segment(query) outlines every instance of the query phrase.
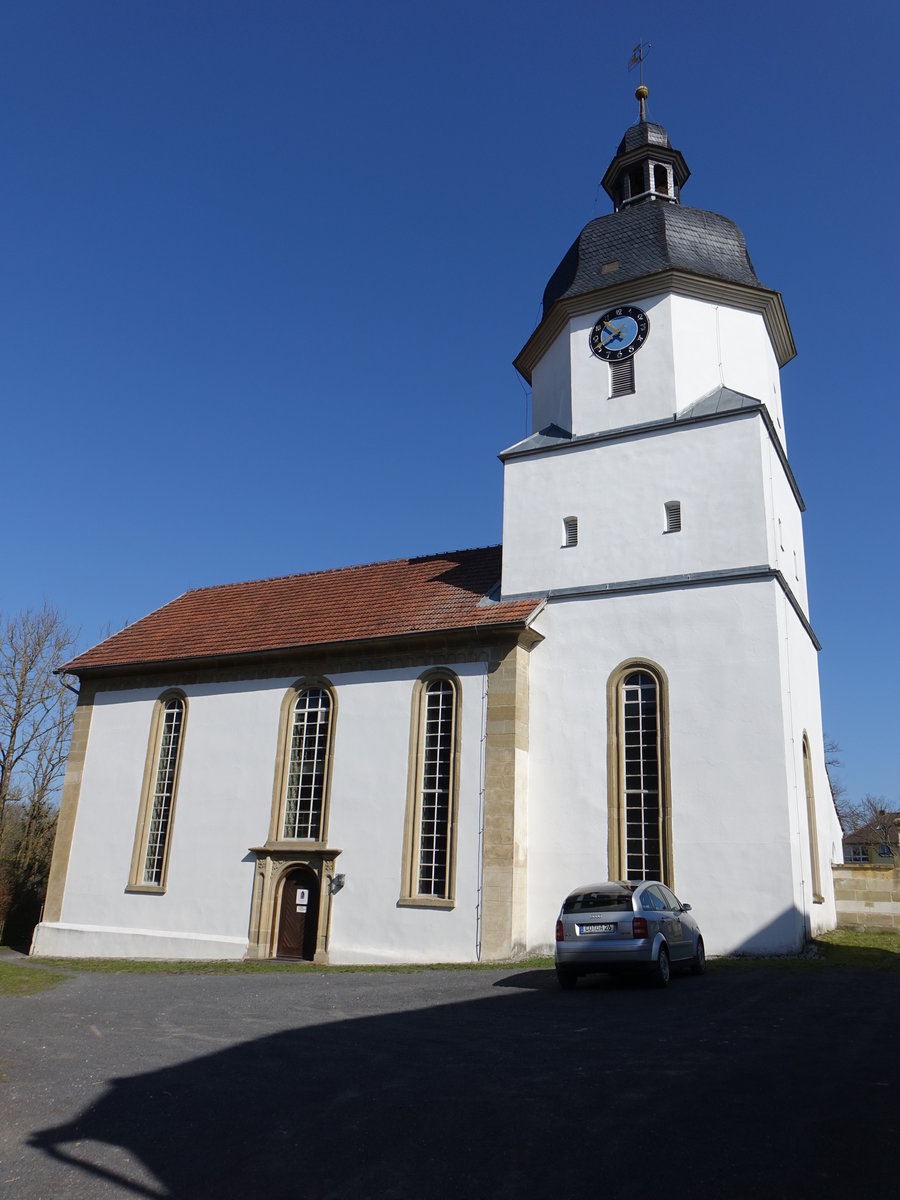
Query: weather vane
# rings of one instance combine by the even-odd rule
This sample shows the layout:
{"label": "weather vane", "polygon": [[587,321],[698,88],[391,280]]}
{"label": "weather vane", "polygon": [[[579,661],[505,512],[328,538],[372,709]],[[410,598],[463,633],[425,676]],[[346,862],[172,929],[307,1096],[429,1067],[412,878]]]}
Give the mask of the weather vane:
{"label": "weather vane", "polygon": [[649,93],[643,81],[643,63],[653,44],[648,42],[645,48],[642,39],[634,48],[628,66],[629,72],[638,64],[640,68],[640,83],[634,95],[640,101],[640,121],[645,123],[646,119],[645,101]]}

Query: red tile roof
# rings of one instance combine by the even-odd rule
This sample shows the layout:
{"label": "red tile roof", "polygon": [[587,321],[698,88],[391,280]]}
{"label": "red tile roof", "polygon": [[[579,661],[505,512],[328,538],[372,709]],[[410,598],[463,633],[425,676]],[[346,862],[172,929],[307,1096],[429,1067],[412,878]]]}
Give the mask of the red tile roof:
{"label": "red tile roof", "polygon": [[72,660],[65,669],[76,674],[121,667],[273,652],[363,640],[499,626],[524,626],[539,604],[536,600],[493,602],[484,599],[500,580],[501,546],[493,547],[191,590]]}

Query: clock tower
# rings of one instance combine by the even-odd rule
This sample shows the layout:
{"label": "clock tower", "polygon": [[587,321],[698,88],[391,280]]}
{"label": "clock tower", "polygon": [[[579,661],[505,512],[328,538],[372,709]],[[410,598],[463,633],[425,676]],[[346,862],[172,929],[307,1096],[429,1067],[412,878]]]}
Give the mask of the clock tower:
{"label": "clock tower", "polygon": [[644,86],[640,86],[641,120],[627,130],[602,180],[615,211],[586,225],[551,276],[544,291],[542,319],[514,362],[532,389],[531,435],[504,451],[503,598],[547,596],[530,672],[531,740],[528,789],[529,909],[552,902],[543,881],[559,894],[594,878],[661,877],[711,917],[725,888],[739,885],[744,908],[740,944],[795,947],[806,933],[835,924],[829,863],[841,845],[824,764],[817,666],[818,641],[810,624],[801,525],[804,502],[787,456],[779,372],[796,352],[781,296],[759,282],[739,228],[726,217],[680,203],[690,172],[662,126],[646,120]]}

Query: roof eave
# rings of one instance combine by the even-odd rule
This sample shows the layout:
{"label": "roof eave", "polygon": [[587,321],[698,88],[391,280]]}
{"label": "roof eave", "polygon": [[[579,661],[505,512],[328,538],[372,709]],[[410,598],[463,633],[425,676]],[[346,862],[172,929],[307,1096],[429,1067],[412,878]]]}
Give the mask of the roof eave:
{"label": "roof eave", "polygon": [[150,659],[130,660],[113,663],[79,665],[77,659],[56,669],[58,675],[72,675],[82,680],[180,670],[189,671],[217,669],[238,664],[271,664],[280,660],[329,655],[337,656],[349,652],[365,654],[377,649],[389,650],[401,644],[407,645],[411,642],[420,647],[439,642],[492,641],[495,636],[526,635],[529,647],[543,640],[543,636],[529,627],[546,604],[542,598],[526,616],[507,621],[406,632],[399,634],[328,642],[310,643],[226,653],[189,656],[166,656]]}

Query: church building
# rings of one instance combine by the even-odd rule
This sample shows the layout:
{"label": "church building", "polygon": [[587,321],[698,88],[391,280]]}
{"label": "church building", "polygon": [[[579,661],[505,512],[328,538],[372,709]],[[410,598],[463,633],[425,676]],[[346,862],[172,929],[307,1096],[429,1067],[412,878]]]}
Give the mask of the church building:
{"label": "church building", "polygon": [[80,687],[46,905],[32,945],[36,955],[233,959],[303,958],[319,962],[469,962],[551,952],[558,907],[570,889],[608,879],[661,879],[694,908],[710,954],[795,951],[807,937],[836,925],[831,865],[843,851],[824,761],[815,631],[810,624],[801,522],[804,500],[789,464],[779,371],[796,353],[781,296],[758,281],[740,230],[728,218],[680,203],[690,170],[662,127],[646,120],[642,85],[640,121],[627,130],[602,181],[615,209],[584,227],[545,287],[542,318],[514,362],[532,389],[532,433],[503,452],[503,545],[189,591],[68,663]]}

